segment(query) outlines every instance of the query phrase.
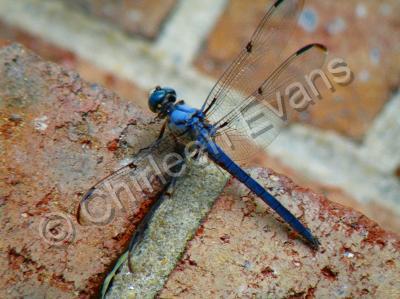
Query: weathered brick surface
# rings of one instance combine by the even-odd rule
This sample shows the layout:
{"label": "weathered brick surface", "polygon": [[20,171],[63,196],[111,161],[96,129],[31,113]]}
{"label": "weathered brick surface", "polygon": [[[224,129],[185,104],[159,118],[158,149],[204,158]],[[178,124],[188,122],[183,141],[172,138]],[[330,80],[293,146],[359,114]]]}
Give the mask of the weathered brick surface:
{"label": "weathered brick surface", "polygon": [[115,1],[93,0],[63,0],[67,5],[71,6],[80,11],[97,17],[103,20],[107,20],[120,27],[128,33],[139,34],[147,38],[153,38],[157,37],[163,23],[168,16],[175,4],[177,0],[165,0],[160,3],[160,1],[153,0]]}
{"label": "weathered brick surface", "polygon": [[[46,62],[18,44],[13,44],[0,49],[0,137],[1,141],[0,186],[0,228],[1,232],[0,253],[1,276],[0,298],[58,298],[87,297],[97,292],[104,276],[125,248],[134,229],[145,213],[155,193],[137,195],[136,202],[128,202],[124,213],[118,210],[116,219],[106,226],[78,226],[75,216],[81,196],[92,184],[118,167],[117,161],[129,156],[147,144],[156,137],[158,125],[153,122],[151,117],[131,103],[123,100],[96,84],[90,84],[80,79],[77,73],[65,70],[54,64]],[[55,212],[65,215],[43,231],[50,241],[52,236],[67,236],[62,243],[56,246],[45,242],[39,233],[41,223],[46,220],[47,215]]]}
{"label": "weathered brick surface", "polygon": [[[355,79],[350,86],[344,88],[336,85],[337,90],[333,93],[322,88],[324,98],[301,115],[301,121],[323,129],[332,129],[359,140],[368,129],[372,121],[381,110],[386,101],[390,98],[390,93],[399,83],[400,58],[398,48],[400,44],[398,39],[393,37],[398,35],[400,7],[398,1],[343,1],[307,0],[305,6],[306,18],[300,24],[288,45],[285,57],[298,48],[308,43],[319,42],[326,45],[330,53],[328,60],[334,57],[342,57],[346,60],[353,72]],[[197,66],[204,72],[218,77],[246,42],[265,11],[266,7],[266,0],[249,1],[231,0],[226,10],[208,39],[196,62]],[[254,80],[263,80],[271,70],[259,70]],[[271,66],[276,65],[275,57],[267,61]]]}
{"label": "weathered brick surface", "polygon": [[378,225],[359,213],[329,201],[325,198],[295,184],[287,178],[268,170],[256,169],[252,173],[268,190],[274,194],[307,225],[319,239],[322,245],[316,253],[302,242],[266,207],[264,203],[238,184],[236,180],[231,180],[194,238],[189,244],[181,262],[170,276],[159,298],[218,298],[222,297],[241,298],[263,297],[268,298],[397,298],[400,294],[400,267],[399,260],[400,238],[381,229]]}

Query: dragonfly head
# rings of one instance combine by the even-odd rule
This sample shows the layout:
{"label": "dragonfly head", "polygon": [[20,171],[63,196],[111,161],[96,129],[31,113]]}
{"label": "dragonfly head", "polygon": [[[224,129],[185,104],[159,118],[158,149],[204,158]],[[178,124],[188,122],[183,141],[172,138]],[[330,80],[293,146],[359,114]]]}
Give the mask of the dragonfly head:
{"label": "dragonfly head", "polygon": [[157,113],[161,116],[166,116],[168,108],[176,101],[176,93],[174,89],[166,87],[164,87],[156,86],[150,93],[148,102],[150,110],[155,113]]}

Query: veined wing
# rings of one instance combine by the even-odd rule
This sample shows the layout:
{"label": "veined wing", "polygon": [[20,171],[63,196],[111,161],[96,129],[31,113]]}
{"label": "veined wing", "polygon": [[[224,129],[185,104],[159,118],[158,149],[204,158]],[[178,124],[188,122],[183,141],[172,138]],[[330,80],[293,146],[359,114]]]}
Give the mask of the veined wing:
{"label": "veined wing", "polygon": [[257,71],[261,70],[266,73],[264,79],[274,70],[283,59],[281,55],[287,44],[287,40],[294,29],[305,0],[277,0],[269,9],[264,16],[248,42],[236,58],[220,78],[209,94],[202,108],[208,119],[212,122],[217,121],[224,112],[225,114],[229,107],[235,107],[244,98],[250,95],[262,82],[262,80],[257,81],[255,75]]}
{"label": "veined wing", "polygon": [[[90,188],[82,198],[77,211],[77,219],[80,224],[88,223],[102,225],[109,223],[114,219],[115,213],[115,208],[122,209],[129,206],[128,210],[133,210],[138,198],[148,197],[152,198],[166,186],[170,181],[173,170],[167,168],[170,164],[165,164],[165,157],[170,153],[174,153],[176,149],[175,141],[171,135],[166,134],[157,144],[142,150],[135,156],[131,162],[103,179]],[[173,163],[169,160],[168,163]]]}
{"label": "veined wing", "polygon": [[305,110],[310,105],[314,104],[317,91],[314,84],[314,79],[324,75],[321,68],[325,61],[327,54],[326,48],[318,44],[312,44],[302,48],[292,55],[261,84],[255,90],[251,95],[243,100],[213,124],[217,130],[216,142],[220,145],[222,149],[236,161],[242,163],[248,161],[259,147],[265,149],[279,133],[282,128],[297,114]]}

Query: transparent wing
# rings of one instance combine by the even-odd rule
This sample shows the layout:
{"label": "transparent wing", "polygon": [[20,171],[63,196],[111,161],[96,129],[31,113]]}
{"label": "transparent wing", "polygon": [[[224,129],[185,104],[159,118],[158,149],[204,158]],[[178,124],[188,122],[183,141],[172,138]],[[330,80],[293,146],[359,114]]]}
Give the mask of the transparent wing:
{"label": "transparent wing", "polygon": [[137,203],[139,198],[152,198],[168,184],[171,178],[171,170],[167,169],[168,165],[164,162],[167,154],[176,152],[176,144],[174,139],[171,135],[167,134],[155,144],[147,148],[142,150],[134,157],[130,163],[124,166],[98,182],[88,190],[82,198],[77,211],[77,219],[80,224],[85,224],[89,223],[103,225],[109,223],[114,219],[115,213],[115,208],[121,209],[132,206]]}
{"label": "transparent wing", "polygon": [[271,6],[262,19],[249,41],[236,58],[220,78],[209,94],[202,108],[210,121],[212,122],[219,119],[221,113],[226,113],[226,107],[233,107],[237,104],[244,98],[248,96],[261,84],[263,80],[257,81],[257,72],[261,71],[265,78],[274,70],[283,59],[281,55],[287,44],[287,40],[294,29],[303,6],[304,0],[278,0]]}
{"label": "transparent wing", "polygon": [[291,56],[278,68],[248,97],[235,106],[226,111],[222,117],[213,123],[217,129],[216,142],[237,162],[244,163],[250,159],[259,148],[265,149],[279,133],[282,128],[310,105],[313,105],[319,96],[317,82],[324,80],[328,80],[322,69],[327,55],[326,47],[318,44],[311,44],[299,50]]}

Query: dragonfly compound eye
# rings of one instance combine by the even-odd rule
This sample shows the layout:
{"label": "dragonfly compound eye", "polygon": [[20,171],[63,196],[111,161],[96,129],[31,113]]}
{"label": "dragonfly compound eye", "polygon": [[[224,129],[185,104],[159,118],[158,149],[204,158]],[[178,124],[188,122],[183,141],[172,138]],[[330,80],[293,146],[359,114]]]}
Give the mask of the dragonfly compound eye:
{"label": "dragonfly compound eye", "polygon": [[157,87],[155,89],[151,91],[149,98],[149,107],[152,112],[157,113],[161,112],[162,109],[164,105],[168,103],[172,103],[176,101],[176,93],[174,89],[166,87],[165,88]]}
{"label": "dragonfly compound eye", "polygon": [[167,95],[166,91],[160,88],[161,89],[156,89],[150,94],[148,102],[149,107],[152,112],[156,113],[160,112],[160,111],[162,107],[162,103],[163,103]]}

